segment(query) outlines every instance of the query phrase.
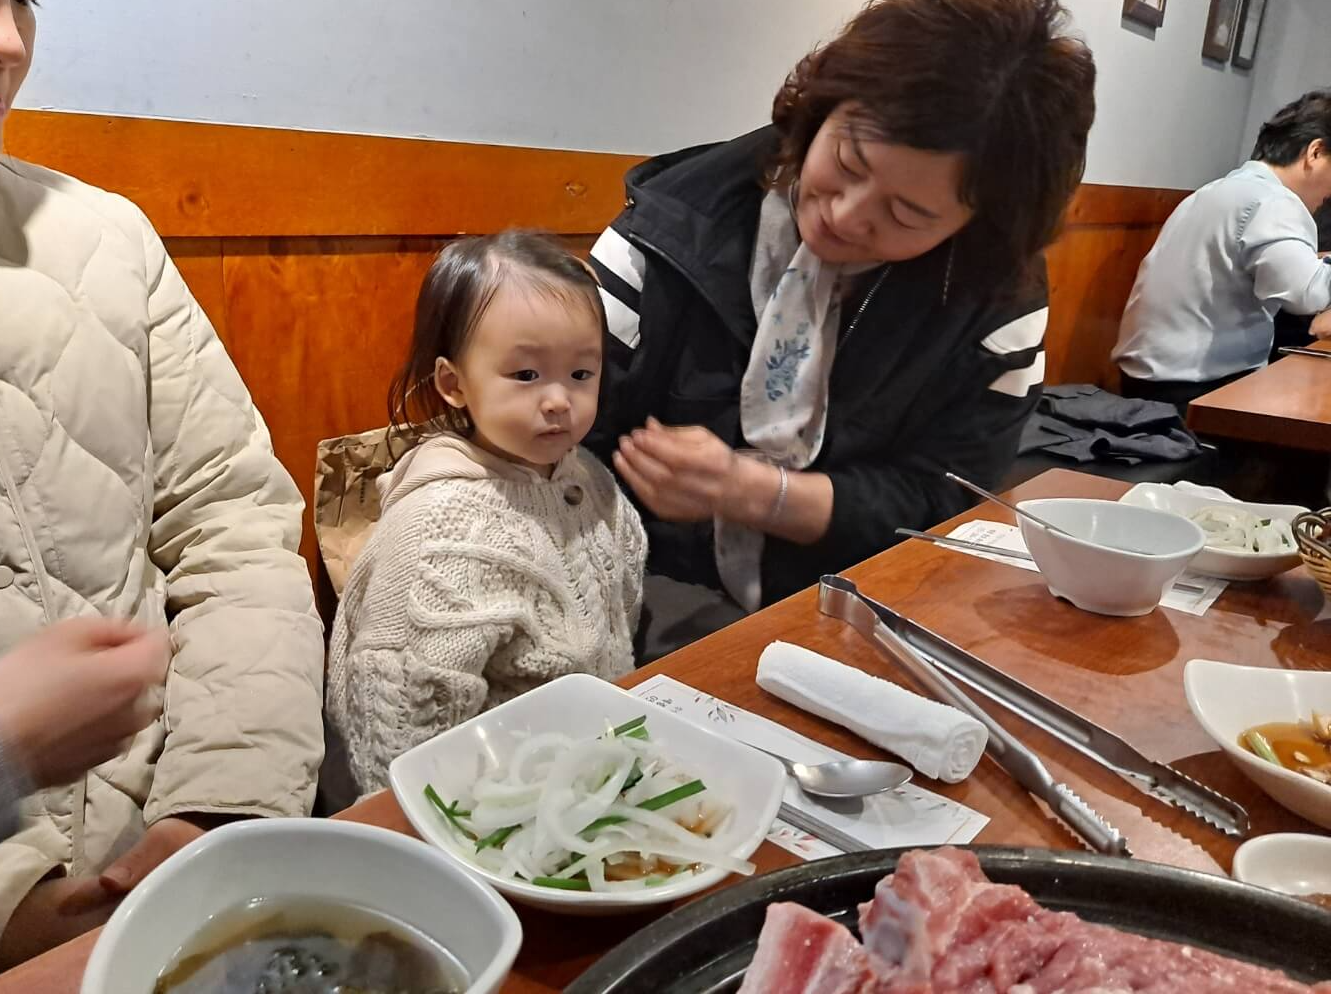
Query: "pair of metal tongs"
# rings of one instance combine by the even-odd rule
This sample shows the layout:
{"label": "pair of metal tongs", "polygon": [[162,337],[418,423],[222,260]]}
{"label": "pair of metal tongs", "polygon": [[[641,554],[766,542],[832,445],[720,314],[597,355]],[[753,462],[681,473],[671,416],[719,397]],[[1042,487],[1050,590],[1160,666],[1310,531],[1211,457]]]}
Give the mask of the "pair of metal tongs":
{"label": "pair of metal tongs", "polygon": [[860,593],[854,583],[839,576],[824,576],[820,585],[820,611],[849,623],[882,652],[908,670],[917,681],[939,699],[975,717],[989,730],[987,753],[1023,787],[1042,800],[1061,819],[1098,852],[1129,855],[1125,838],[1064,783],[1056,782],[1039,759],[959,689],[948,676],[959,679],[1150,794],[1193,814],[1228,835],[1242,837],[1248,830],[1248,815],[1241,806],[1169,767],[1148,759],[1124,740]]}

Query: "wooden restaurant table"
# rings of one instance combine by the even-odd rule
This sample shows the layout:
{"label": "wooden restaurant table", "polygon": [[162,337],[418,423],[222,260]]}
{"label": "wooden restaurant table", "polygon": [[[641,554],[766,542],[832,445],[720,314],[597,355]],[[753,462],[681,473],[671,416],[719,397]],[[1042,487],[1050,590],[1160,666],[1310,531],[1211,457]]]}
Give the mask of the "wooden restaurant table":
{"label": "wooden restaurant table", "polygon": [[[1324,598],[1302,568],[1269,582],[1231,585],[1203,618],[1161,609],[1142,619],[1113,619],[1084,613],[1050,596],[1036,573],[911,541],[847,572],[868,593],[1124,736],[1146,753],[1216,787],[1248,807],[1254,833],[1317,830],[1269,801],[1243,778],[1193,720],[1183,699],[1182,666],[1195,656],[1287,668],[1331,668],[1331,619],[1318,621]],[[628,686],[661,672],[860,757],[879,754],[866,741],[765,694],[753,683],[758,654],[774,638],[795,642],[894,680],[899,676],[845,625],[818,614],[814,592],[805,591],[625,679]],[[1065,779],[1127,836],[1138,858],[1215,872],[1227,872],[1236,844],[1198,821],[1139,792],[1023,721],[995,709],[1000,720],[1044,757],[1055,778]],[[518,908],[525,931],[524,945],[505,991],[512,994],[559,991],[615,944],[653,921],[661,911],[618,918],[569,918]],[[987,758],[966,782],[952,786],[922,780],[922,784],[990,816],[976,843],[1071,848],[1079,843]],[[0,976],[0,994],[74,994],[95,936],[81,938]],[[1046,496],[1118,497],[1127,487],[1117,482],[1058,469],[1016,489],[1018,498]],[[411,832],[390,793],[369,798],[338,817]],[[761,872],[795,863],[796,857],[768,843],[754,856]],[[944,531],[964,519],[1013,520],[1002,508],[982,506],[934,530]]]}
{"label": "wooden restaurant table", "polygon": [[[1331,359],[1293,354],[1284,356],[1275,362],[1205,395],[1188,405],[1187,426],[1200,434],[1331,454]],[[1320,351],[1331,351],[1331,342],[1317,342],[1311,347]]]}

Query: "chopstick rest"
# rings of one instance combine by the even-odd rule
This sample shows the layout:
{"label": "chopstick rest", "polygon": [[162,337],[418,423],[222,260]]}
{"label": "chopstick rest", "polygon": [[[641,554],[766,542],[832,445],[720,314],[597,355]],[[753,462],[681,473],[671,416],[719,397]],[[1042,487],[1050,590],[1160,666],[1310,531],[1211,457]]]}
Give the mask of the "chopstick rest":
{"label": "chopstick rest", "polygon": [[758,662],[757,683],[760,688],[799,708],[839,724],[872,743],[899,756],[924,775],[953,784],[966,778],[979,762],[987,742],[987,732],[980,722],[952,707],[922,697],[903,688],[796,645],[779,641],[767,645]]}

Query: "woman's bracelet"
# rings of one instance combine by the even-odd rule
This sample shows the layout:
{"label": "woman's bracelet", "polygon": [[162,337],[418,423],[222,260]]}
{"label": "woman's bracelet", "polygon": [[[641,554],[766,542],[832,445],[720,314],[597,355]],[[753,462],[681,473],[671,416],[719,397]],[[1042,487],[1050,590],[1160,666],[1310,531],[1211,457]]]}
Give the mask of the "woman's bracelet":
{"label": "woman's bracelet", "polygon": [[767,515],[767,525],[774,525],[779,522],[787,500],[789,487],[789,475],[785,466],[778,464],[779,477],[779,489]]}

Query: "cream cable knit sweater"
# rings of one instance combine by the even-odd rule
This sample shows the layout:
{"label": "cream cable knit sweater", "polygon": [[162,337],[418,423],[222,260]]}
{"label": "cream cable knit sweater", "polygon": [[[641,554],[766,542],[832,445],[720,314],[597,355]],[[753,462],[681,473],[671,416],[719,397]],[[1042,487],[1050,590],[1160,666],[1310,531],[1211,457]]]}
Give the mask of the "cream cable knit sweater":
{"label": "cream cable knit sweater", "polygon": [[614,680],[633,668],[632,639],[640,612],[646,540],[640,519],[607,470],[588,453],[577,449],[560,462],[550,480],[487,453],[456,436],[442,435],[419,445],[396,467],[385,489],[382,519],[353,567],[339,608],[331,640],[326,705],[334,741],[339,739],[358,795],[386,786],[389,761],[409,748],[485,710],[559,676],[579,671]]}

